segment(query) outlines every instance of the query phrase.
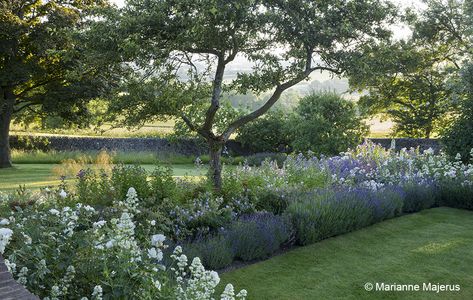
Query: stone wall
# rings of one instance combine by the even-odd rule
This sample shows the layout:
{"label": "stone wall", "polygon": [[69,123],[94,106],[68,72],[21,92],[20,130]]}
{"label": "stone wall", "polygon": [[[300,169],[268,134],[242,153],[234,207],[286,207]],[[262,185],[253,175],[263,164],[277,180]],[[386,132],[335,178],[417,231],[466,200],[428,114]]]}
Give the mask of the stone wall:
{"label": "stone wall", "polygon": [[[36,148],[43,150],[70,151],[98,151],[103,149],[116,151],[131,152],[152,152],[164,154],[197,155],[207,154],[207,147],[205,143],[196,139],[182,139],[172,140],[161,138],[120,138],[98,137],[81,137],[59,136],[42,136],[38,137],[28,136],[16,136],[14,135],[9,138],[13,149],[21,149],[28,150]],[[419,147],[422,151],[431,148],[438,152],[441,146],[438,140],[434,139],[421,139],[397,138],[395,141],[396,151],[404,148]],[[254,154],[250,149],[244,147],[238,142],[231,140],[226,145],[227,151],[233,156],[242,156]],[[369,140],[381,145],[386,148],[391,148],[392,139],[388,138],[374,138]]]}
{"label": "stone wall", "polygon": [[19,300],[17,299],[26,300],[39,300],[39,298],[32,294],[21,285],[15,281],[5,265],[3,257],[0,254],[0,299],[5,300]]}

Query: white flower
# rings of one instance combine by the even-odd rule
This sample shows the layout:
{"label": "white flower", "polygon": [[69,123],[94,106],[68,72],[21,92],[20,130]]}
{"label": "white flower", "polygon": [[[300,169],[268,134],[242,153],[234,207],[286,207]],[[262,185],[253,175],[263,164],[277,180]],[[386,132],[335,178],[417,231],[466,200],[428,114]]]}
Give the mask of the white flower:
{"label": "white flower", "polygon": [[127,192],[126,197],[129,198],[133,198],[137,197],[137,193],[135,189],[136,188],[130,187],[128,191]]}
{"label": "white flower", "polygon": [[0,228],[0,254],[3,254],[6,246],[7,246],[9,242],[12,235],[13,235],[13,231],[11,229],[7,228]]}
{"label": "white flower", "polygon": [[115,241],[111,240],[109,241],[105,244],[106,249],[107,248],[109,248],[113,247],[114,243],[114,242]]}
{"label": "white flower", "polygon": [[154,280],[154,286],[159,290],[161,290],[162,285],[161,284],[157,279],[155,282]]}
{"label": "white flower", "polygon": [[67,197],[67,193],[62,189],[59,193],[59,196],[64,199]]}
{"label": "white flower", "polygon": [[98,286],[95,286],[92,294],[92,299],[101,300],[102,298],[103,289],[102,288],[100,285],[96,285]]}
{"label": "white flower", "polygon": [[10,223],[8,219],[3,219],[0,221],[0,225],[3,225],[1,226],[5,225],[9,225]]}
{"label": "white flower", "polygon": [[157,225],[156,224],[156,222],[157,221],[154,220],[150,221],[150,224],[153,226]]}
{"label": "white flower", "polygon": [[151,242],[153,246],[160,246],[162,245],[166,238],[163,234],[156,234],[151,237]]}
{"label": "white flower", "polygon": [[224,291],[221,296],[221,300],[233,300],[235,295],[234,292],[234,288],[232,284],[227,284]]}
{"label": "white flower", "polygon": [[157,249],[153,247],[153,248],[148,249],[148,256],[153,259],[158,259],[156,260],[161,261],[163,258],[163,252],[159,249]]}
{"label": "white flower", "polygon": [[95,222],[93,223],[93,227],[96,228],[100,228],[104,226],[107,222],[104,220],[100,220],[102,221]]}
{"label": "white flower", "polygon": [[58,216],[60,213],[57,209],[50,209],[49,212],[50,214]]}
{"label": "white flower", "polygon": [[95,209],[89,205],[85,205],[87,206],[84,206],[84,208],[86,211],[93,212],[95,211]]}

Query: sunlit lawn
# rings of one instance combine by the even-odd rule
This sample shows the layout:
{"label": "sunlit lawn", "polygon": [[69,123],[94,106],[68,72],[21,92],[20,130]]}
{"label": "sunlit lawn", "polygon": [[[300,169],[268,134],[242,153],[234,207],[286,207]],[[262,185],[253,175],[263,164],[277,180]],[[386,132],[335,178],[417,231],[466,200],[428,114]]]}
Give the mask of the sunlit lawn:
{"label": "sunlit lawn", "polygon": [[[14,168],[6,169],[0,169],[0,190],[9,190],[17,188],[21,185],[25,185],[26,188],[37,188],[60,184],[59,178],[53,174],[52,169],[58,165],[50,164],[15,164]],[[174,176],[199,176],[205,174],[206,170],[205,166],[199,169],[192,165],[180,164],[178,165],[172,165]],[[140,165],[148,171],[152,171],[157,165]]]}
{"label": "sunlit lawn", "polygon": [[[364,229],[293,250],[285,254],[223,275],[223,283],[232,282],[237,290],[244,288],[248,290],[250,299],[299,299],[473,299],[473,212],[447,208],[436,208],[383,222]],[[461,292],[387,292],[365,291],[364,286],[367,282],[373,283],[424,284],[422,283],[460,284]]]}

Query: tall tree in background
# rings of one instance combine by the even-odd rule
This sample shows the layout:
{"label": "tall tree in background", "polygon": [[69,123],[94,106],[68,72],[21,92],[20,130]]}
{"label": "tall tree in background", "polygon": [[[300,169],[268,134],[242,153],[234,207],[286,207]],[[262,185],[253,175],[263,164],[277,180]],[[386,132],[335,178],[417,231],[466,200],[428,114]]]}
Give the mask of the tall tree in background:
{"label": "tall tree in background", "polygon": [[355,72],[349,76],[352,88],[369,93],[361,97],[360,104],[369,115],[383,114],[394,122],[394,134],[398,136],[421,137],[429,138],[434,133],[438,133],[448,120],[452,119],[458,108],[459,102],[456,97],[454,86],[459,78],[459,71],[465,57],[466,43],[465,2],[454,0],[445,1],[439,0],[424,1],[428,6],[422,13],[407,11],[406,19],[412,30],[412,37],[408,40],[371,48],[371,54],[363,57],[356,63]]}
{"label": "tall tree in background", "polygon": [[[140,69],[141,78],[129,81],[120,98],[112,103],[111,111],[126,113],[123,123],[134,127],[150,120],[178,117],[192,130],[207,141],[210,151],[210,177],[216,190],[221,189],[221,152],[225,143],[237,129],[267,112],[280,98],[284,91],[304,80],[314,71],[327,71],[340,75],[344,73],[352,57],[360,52],[363,46],[389,37],[390,33],[385,26],[392,21],[394,9],[392,5],[380,0],[337,0],[319,1],[297,0],[243,0],[239,1],[211,0],[188,1],[184,0],[129,0],[119,15],[105,21],[114,30],[105,36],[120,41],[120,34],[125,35],[120,48],[123,53],[134,54],[133,65]],[[257,95],[271,90],[271,95],[264,104],[250,113],[227,118],[225,126],[215,126],[221,117],[222,95],[226,92],[245,94],[251,92]],[[226,69],[237,57],[245,58],[253,64],[253,71],[239,73],[235,79],[226,78]],[[120,20],[118,26],[116,20],[119,16]]]}
{"label": "tall tree in background", "polygon": [[48,1],[36,0],[1,0],[0,5],[0,168],[11,167],[9,140],[10,125],[14,117],[49,114],[54,114],[73,122],[81,122],[87,114],[85,107],[88,101],[102,95],[111,88],[108,76],[117,70],[109,69],[109,65],[101,65],[99,57],[85,49],[87,42],[81,38],[86,28],[88,14],[94,9],[107,6],[107,0],[67,1],[52,0]]}

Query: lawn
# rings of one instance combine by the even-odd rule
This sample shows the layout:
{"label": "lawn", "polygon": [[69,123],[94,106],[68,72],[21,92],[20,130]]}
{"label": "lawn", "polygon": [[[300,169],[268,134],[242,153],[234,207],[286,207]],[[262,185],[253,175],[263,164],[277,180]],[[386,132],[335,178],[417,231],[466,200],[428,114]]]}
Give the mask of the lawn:
{"label": "lawn", "polygon": [[[265,261],[223,274],[222,279],[223,283],[232,282],[237,290],[244,288],[248,290],[249,299],[424,299],[473,299],[473,222],[473,212],[447,208],[435,208],[383,222],[358,231],[333,238],[308,246],[299,248]],[[460,284],[461,292],[399,292],[365,291],[364,286],[368,282],[372,283],[403,284],[419,284],[422,290],[422,283],[443,284]]]}
{"label": "lawn", "polygon": [[[56,185],[60,183],[59,179],[51,172],[55,164],[15,164],[14,168],[6,169],[0,169],[0,190],[9,190],[17,188],[21,185],[25,185],[28,188],[38,188],[52,185]],[[179,164],[177,165],[172,165],[174,176],[196,176],[203,175],[206,171],[205,165],[201,169],[197,169],[194,165],[184,164]],[[153,170],[157,165],[140,165],[148,171]]]}

